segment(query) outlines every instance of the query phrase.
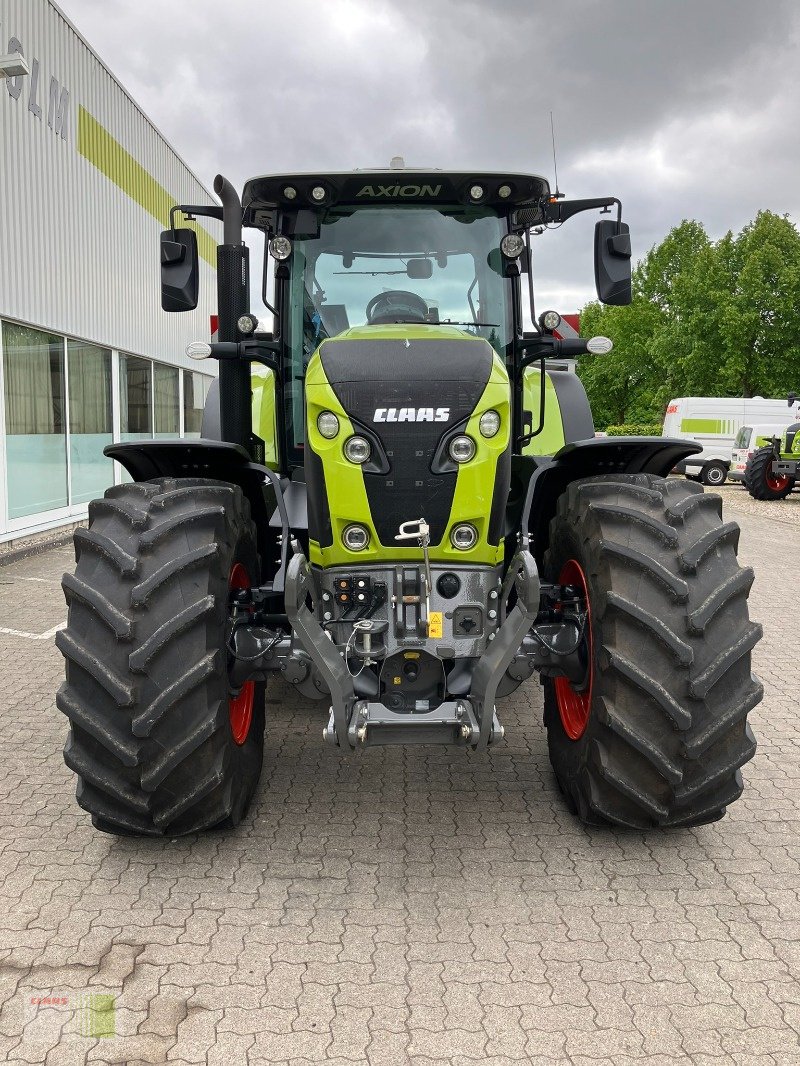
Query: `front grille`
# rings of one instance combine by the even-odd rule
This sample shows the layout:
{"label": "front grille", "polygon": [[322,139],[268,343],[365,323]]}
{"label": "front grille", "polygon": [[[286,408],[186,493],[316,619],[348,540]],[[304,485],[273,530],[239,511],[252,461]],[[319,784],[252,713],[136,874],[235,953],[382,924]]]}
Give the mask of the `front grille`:
{"label": "front grille", "polygon": [[[363,473],[372,518],[379,540],[385,546],[393,545],[400,523],[424,516],[431,528],[431,543],[438,544],[446,534],[458,472],[431,474],[431,461],[442,436],[473,412],[487,384],[492,364],[492,350],[488,343],[470,340],[437,339],[408,341],[384,339],[349,341],[345,339],[325,343],[320,351],[325,374],[346,412],[373,430],[380,439],[391,467],[387,475]],[[399,411],[403,408],[447,408],[450,416],[443,422],[416,421],[374,422],[376,409]]]}

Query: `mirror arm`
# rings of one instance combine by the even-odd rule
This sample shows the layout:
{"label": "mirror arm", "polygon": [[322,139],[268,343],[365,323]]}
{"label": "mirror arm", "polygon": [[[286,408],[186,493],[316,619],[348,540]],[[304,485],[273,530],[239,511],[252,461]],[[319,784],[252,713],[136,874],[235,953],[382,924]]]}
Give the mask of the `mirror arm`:
{"label": "mirror arm", "polygon": [[557,339],[548,334],[539,335],[518,341],[516,348],[519,359],[518,370],[524,369],[532,363],[552,356],[556,353]]}
{"label": "mirror arm", "polygon": [[546,353],[543,349],[540,353],[532,353],[529,358],[525,358],[520,365],[520,371],[535,361],[539,363],[540,386],[539,409],[539,417],[537,427],[522,435],[517,438],[517,448],[520,452],[532,439],[543,431],[545,423],[546,389],[546,372],[545,365]]}
{"label": "mirror arm", "polygon": [[279,386],[281,380],[280,357],[281,341],[273,340],[269,341],[261,339],[242,342],[240,348],[242,357],[252,362],[258,362],[274,372]]}
{"label": "mirror arm", "polygon": [[174,233],[176,227],[175,216],[177,212],[181,212],[188,220],[194,220],[194,216],[198,215],[213,218],[222,221],[223,217],[223,213],[222,208],[216,205],[174,205],[170,210],[170,227]]}
{"label": "mirror arm", "polygon": [[533,262],[531,242],[531,232],[530,228],[526,228],[525,235],[526,252],[528,259],[528,267],[527,278],[531,320],[536,328],[535,300],[535,296],[533,276]]}
{"label": "mirror arm", "polygon": [[209,345],[210,350],[209,357],[221,361],[242,359],[251,362],[257,362],[272,370],[280,382],[280,364],[279,359],[280,341],[253,340],[241,342],[214,342]]}
{"label": "mirror arm", "polygon": [[268,286],[269,256],[268,246],[269,242],[265,238],[264,251],[264,260],[262,272],[262,292],[261,294],[262,302],[265,306],[272,314],[275,320],[275,331],[278,332],[280,328],[278,310],[269,302],[267,290]]}
{"label": "mirror arm", "polygon": [[545,223],[551,223],[560,224],[577,214],[585,211],[599,208],[604,209],[603,213],[608,213],[607,209],[615,205],[617,206],[617,223],[622,222],[622,203],[617,197],[604,197],[567,201],[560,201],[552,202],[548,199],[542,203],[542,212]]}

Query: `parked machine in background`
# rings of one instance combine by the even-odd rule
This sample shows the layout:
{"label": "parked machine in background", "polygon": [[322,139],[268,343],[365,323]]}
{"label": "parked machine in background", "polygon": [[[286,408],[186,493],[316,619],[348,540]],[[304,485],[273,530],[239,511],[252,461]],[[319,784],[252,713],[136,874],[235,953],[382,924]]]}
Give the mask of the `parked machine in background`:
{"label": "parked machine in background", "polygon": [[731,481],[738,482],[744,482],[747,465],[752,456],[760,449],[766,447],[770,448],[775,437],[780,437],[787,427],[785,421],[778,423],[762,423],[742,426],[735,439],[732,451],[732,461],[728,476]]}
{"label": "parked machine in background", "polygon": [[[776,500],[785,499],[794,489],[800,477],[800,420],[786,427],[782,434],[775,434],[769,442],[752,453],[748,459],[743,480],[746,487],[753,498],[764,500]],[[798,400],[795,392],[788,395],[788,405],[793,408]]]}
{"label": "parked machine in background", "polygon": [[758,423],[786,424],[786,403],[782,400],[761,398],[682,397],[671,400],[667,406],[663,427],[663,435],[697,443],[701,450],[678,463],[676,471],[710,486],[723,485],[729,475],[735,438],[742,426]]}
{"label": "parked machine in background", "polygon": [[[265,682],[276,675],[320,705],[320,740],[345,754],[383,744],[442,744],[482,753],[503,741],[500,699],[536,673],[542,680],[550,760],[567,803],[587,823],[636,827],[699,825],[719,818],[743,790],[740,768],[756,747],[745,719],[763,694],[749,663],[762,629],[748,618],[747,598],[754,574],[736,563],[738,527],[722,520],[719,498],[666,476],[678,461],[701,450],[697,443],[660,437],[595,439],[586,394],[574,373],[545,373],[546,360],[609,350],[606,338],[558,340],[556,312],[534,313],[530,236],[586,210],[603,211],[593,233],[597,292],[606,304],[631,302],[631,245],[616,197],[565,201],[538,175],[398,170],[385,171],[269,175],[248,181],[241,198],[225,178],[215,180],[222,206],[182,206],[172,212],[222,218],[225,242],[218,249],[219,343],[190,345],[190,355],[220,360],[219,390],[209,400],[202,440],[123,443],[105,449],[133,478],[90,505],[90,528],[76,532],[77,569],[63,578],[70,614],[56,641],[66,660],[66,680],[56,700],[71,724],[64,758],[78,777],[78,801],[104,831],[175,836],[239,823],[257,788],[266,733]],[[198,294],[196,238],[173,219],[161,242],[162,306],[170,312],[193,308]],[[275,281],[274,334],[258,334],[250,302],[250,265],[242,226],[262,231]],[[523,332],[524,290],[536,330]]]}

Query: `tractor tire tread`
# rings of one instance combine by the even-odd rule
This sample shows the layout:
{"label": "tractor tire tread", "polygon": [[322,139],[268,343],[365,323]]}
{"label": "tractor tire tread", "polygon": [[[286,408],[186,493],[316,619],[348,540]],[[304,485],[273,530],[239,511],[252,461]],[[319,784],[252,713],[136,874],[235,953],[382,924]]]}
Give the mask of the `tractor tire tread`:
{"label": "tractor tire tread", "polygon": [[734,550],[738,550],[739,532],[739,526],[734,522],[727,522],[717,528],[709,530],[699,535],[694,542],[681,550],[677,556],[683,570],[689,573],[696,573],[698,567],[708,555],[723,543],[728,542],[733,544]]}
{"label": "tractor tire tread", "polygon": [[679,522],[684,523],[695,511],[704,509],[715,512],[718,518],[722,518],[722,498],[718,494],[697,492],[700,486],[689,483],[684,487],[693,490],[675,503],[670,503],[666,510],[667,520],[673,523]]}
{"label": "tractor tire tread", "polygon": [[719,585],[713,591],[698,607],[689,614],[688,621],[690,633],[701,636],[705,633],[706,628],[731,599],[741,593],[748,595],[754,581],[754,570],[750,567],[745,567],[733,573]]}
{"label": "tractor tire tread", "polygon": [[692,647],[659,618],[620,594],[610,590],[606,595],[607,603],[636,621],[644,629],[650,633],[666,647],[670,650],[677,662],[689,666],[694,660],[694,652]]}
{"label": "tractor tire tread", "polygon": [[84,551],[89,551],[100,555],[113,564],[121,577],[134,577],[138,571],[138,560],[109,537],[94,529],[87,529],[79,528],[74,533],[74,540],[76,563],[79,562]]}
{"label": "tractor tire tread", "polygon": [[70,573],[65,573],[62,577],[62,585],[68,605],[78,599],[92,609],[98,618],[106,624],[114,635],[120,640],[130,640],[133,635],[133,621],[114,606],[110,599],[98,590]]}
{"label": "tractor tire tread", "polygon": [[610,555],[614,555],[636,567],[650,578],[654,584],[659,585],[666,589],[675,601],[683,604],[688,598],[689,592],[687,582],[671,572],[667,567],[644,552],[607,539],[604,543],[605,552]]}

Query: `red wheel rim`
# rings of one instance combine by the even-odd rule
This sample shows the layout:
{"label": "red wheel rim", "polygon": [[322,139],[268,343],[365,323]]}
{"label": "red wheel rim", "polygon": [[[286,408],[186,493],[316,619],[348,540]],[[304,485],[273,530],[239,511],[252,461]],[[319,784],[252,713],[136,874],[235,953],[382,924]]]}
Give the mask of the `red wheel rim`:
{"label": "red wheel rim", "polygon": [[559,583],[573,585],[581,589],[586,603],[587,614],[585,631],[588,643],[589,680],[586,689],[577,692],[569,679],[562,676],[554,679],[555,694],[560,717],[564,731],[571,740],[578,740],[583,734],[588,724],[591,708],[594,670],[590,604],[587,584],[584,572],[576,560],[571,559],[564,563],[559,576]]}
{"label": "red wheel rim", "polygon": [[790,478],[786,475],[775,475],[772,471],[771,465],[766,470],[766,481],[767,485],[772,491],[779,492],[784,490],[787,486]]}
{"label": "red wheel rim", "polygon": [[[242,686],[237,695],[229,697],[229,717],[231,730],[234,741],[238,745],[244,744],[249,733],[252,721],[255,689],[255,682],[247,681]],[[233,592],[251,588],[251,582],[246,569],[241,563],[235,563],[231,570],[229,580],[229,591]]]}

